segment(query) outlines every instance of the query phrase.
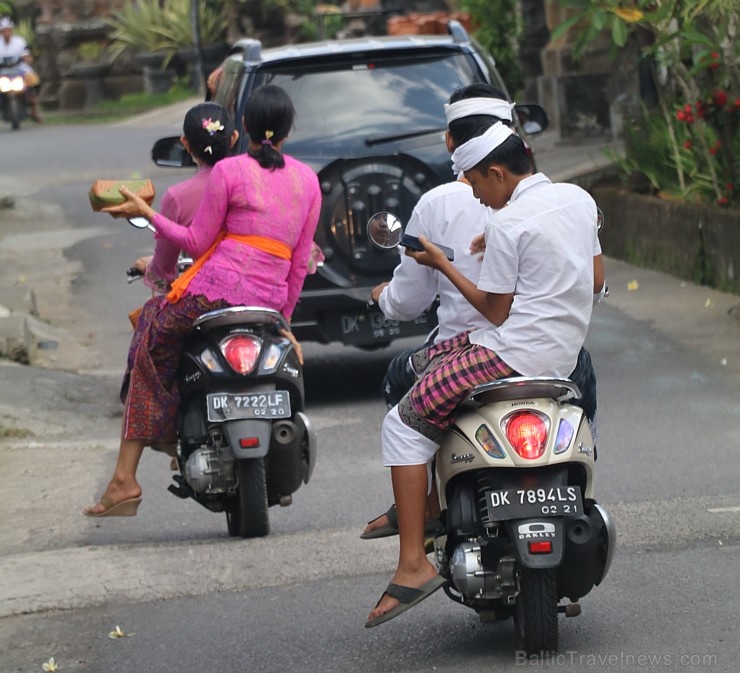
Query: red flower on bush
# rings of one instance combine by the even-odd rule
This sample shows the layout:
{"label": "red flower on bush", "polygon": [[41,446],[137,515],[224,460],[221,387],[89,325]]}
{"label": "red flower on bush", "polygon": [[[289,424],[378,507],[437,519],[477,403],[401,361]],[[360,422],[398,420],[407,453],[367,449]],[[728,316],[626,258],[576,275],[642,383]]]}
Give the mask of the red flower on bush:
{"label": "red flower on bush", "polygon": [[691,141],[690,140],[686,140],[683,145],[686,150],[690,150],[692,147],[693,146]]}
{"label": "red flower on bush", "polygon": [[718,60],[719,62],[720,55],[718,52],[714,51],[710,54],[712,61],[709,65],[709,67],[713,70],[714,70],[718,69],[719,65]]}
{"label": "red flower on bush", "polygon": [[715,104],[719,107],[723,107],[727,103],[728,97],[726,92],[722,90],[716,90],[713,95],[713,99]]}
{"label": "red flower on bush", "polygon": [[729,199],[726,197],[719,197],[721,198],[717,199],[716,203],[721,206],[727,206],[729,203]]}

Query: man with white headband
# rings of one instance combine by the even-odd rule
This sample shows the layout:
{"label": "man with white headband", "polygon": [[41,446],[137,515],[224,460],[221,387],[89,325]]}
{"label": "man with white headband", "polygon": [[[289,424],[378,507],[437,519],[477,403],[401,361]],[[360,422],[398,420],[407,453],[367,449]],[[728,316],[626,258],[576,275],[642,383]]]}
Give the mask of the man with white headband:
{"label": "man with white headband", "polygon": [[[426,343],[397,354],[390,363],[382,385],[382,393],[389,409],[396,405],[415,382],[416,376],[410,366],[410,356],[433,341],[442,341],[469,330],[486,326],[488,322],[459,292],[445,276],[434,269],[417,264],[411,257],[403,256],[391,280],[375,287],[370,295],[387,319],[407,321],[417,318],[439,297],[439,305],[437,310],[438,330]],[[425,237],[454,250],[455,264],[466,277],[477,280],[480,269],[480,260],[469,252],[471,241],[483,232],[493,213],[475,198],[468,182],[461,175],[458,180],[435,187],[420,198],[405,229],[408,234]],[[511,125],[514,104],[506,100],[503,92],[486,83],[473,83],[454,92],[445,108],[448,128],[446,139],[448,151],[453,152],[456,146],[467,138],[466,130],[471,119],[479,118],[489,124],[498,121]],[[398,534],[394,505],[388,511],[370,521],[361,536],[364,540]],[[438,504],[436,492],[430,495],[427,527],[430,531],[438,526]]]}
{"label": "man with white headband", "polygon": [[[449,280],[435,269],[417,264],[412,257],[404,256],[395,270],[392,280],[375,287],[371,294],[386,318],[406,321],[415,319],[439,297],[437,316],[439,327],[424,344],[398,353],[390,362],[382,384],[382,393],[388,409],[395,406],[416,381],[416,374],[411,367],[410,360],[415,353],[433,342],[440,342],[466,332],[488,326],[489,322],[466,300]],[[482,234],[494,211],[478,201],[463,175],[457,181],[438,186],[422,196],[414,209],[406,230],[410,235],[419,235],[453,249],[455,253],[455,265],[470,281],[477,282],[481,266],[479,256],[470,254],[470,242]],[[514,104],[506,101],[502,92],[488,84],[476,83],[455,91],[445,109],[448,126],[447,145],[450,152],[485,125],[500,121],[505,125],[511,124]],[[582,348],[576,368],[570,375],[582,391],[581,403],[595,434],[596,382],[590,355]],[[387,511],[369,521],[361,535],[361,539],[375,539],[399,534],[394,504]],[[430,533],[439,529],[439,504],[434,480],[429,494],[425,530]]]}
{"label": "man with white headband", "polygon": [[[424,525],[429,466],[439,445],[438,438],[454,422],[457,408],[472,388],[481,383],[513,375],[567,377],[573,369],[586,336],[595,294],[600,293],[604,285],[604,272],[597,232],[597,207],[588,193],[573,184],[552,184],[542,173],[532,174],[531,163],[522,140],[499,122],[480,129],[478,135],[459,145],[453,154],[453,164],[464,174],[480,202],[497,210],[486,230],[483,261],[477,285],[463,275],[426,237],[420,237],[424,252],[405,252],[419,263],[442,272],[489,322],[487,326],[432,345],[413,356],[413,364],[421,377],[399,404],[389,411],[383,423],[382,444],[384,465],[390,466],[399,526],[399,562],[391,584],[369,615],[366,628],[388,621],[432,594],[445,583],[424,552]],[[473,253],[484,247],[476,244]]]}

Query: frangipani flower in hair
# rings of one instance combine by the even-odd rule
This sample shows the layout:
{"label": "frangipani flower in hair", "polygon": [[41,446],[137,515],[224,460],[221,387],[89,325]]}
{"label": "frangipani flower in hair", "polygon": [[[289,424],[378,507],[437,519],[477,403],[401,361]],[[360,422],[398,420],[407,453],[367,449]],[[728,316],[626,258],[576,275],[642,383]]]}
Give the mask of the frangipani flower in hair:
{"label": "frangipani flower in hair", "polygon": [[212,136],[215,133],[219,131],[223,131],[225,127],[220,121],[216,120],[215,121],[210,118],[202,119],[202,128]]}

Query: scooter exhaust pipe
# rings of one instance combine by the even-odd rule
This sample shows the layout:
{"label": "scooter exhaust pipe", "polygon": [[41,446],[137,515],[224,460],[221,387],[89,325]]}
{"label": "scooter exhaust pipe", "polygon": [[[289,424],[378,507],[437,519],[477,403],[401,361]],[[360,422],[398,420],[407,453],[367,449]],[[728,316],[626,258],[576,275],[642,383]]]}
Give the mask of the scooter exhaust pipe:
{"label": "scooter exhaust pipe", "polygon": [[280,497],[280,503],[290,504],[293,499],[284,498],[298,490],[302,482],[303,471],[300,451],[301,437],[298,426],[290,420],[280,420],[273,423],[271,442],[269,453],[268,490]]}

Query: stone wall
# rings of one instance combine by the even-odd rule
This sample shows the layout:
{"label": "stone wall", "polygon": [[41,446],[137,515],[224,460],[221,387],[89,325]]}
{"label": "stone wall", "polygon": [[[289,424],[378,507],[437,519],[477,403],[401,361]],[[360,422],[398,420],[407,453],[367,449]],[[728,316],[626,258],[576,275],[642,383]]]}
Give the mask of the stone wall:
{"label": "stone wall", "polygon": [[605,254],[636,265],[671,274],[676,277],[740,295],[740,210],[668,200],[630,192],[615,183],[603,183],[592,186],[590,190],[605,217],[605,225],[599,236]]}

